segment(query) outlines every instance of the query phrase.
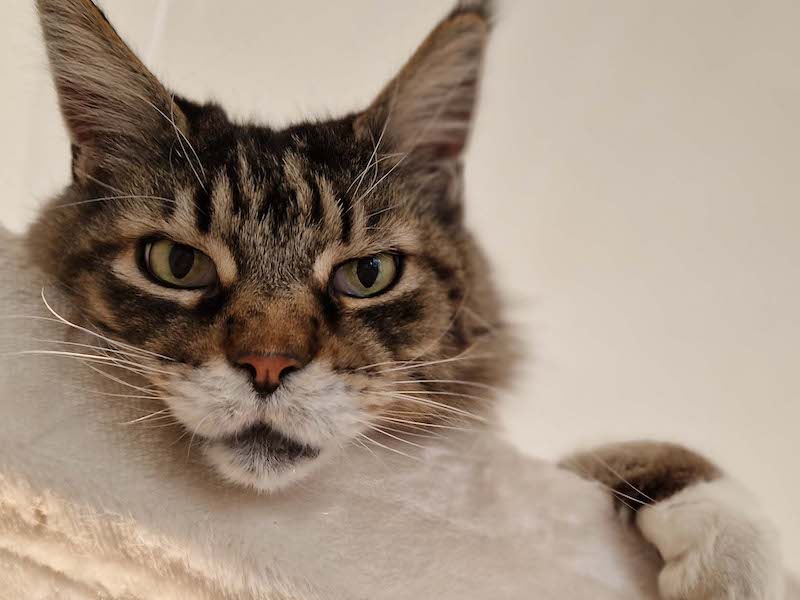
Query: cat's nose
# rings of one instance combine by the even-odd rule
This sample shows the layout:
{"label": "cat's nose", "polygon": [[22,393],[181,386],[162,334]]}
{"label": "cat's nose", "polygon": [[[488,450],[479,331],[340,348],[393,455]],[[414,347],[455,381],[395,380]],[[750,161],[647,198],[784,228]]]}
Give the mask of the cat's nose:
{"label": "cat's nose", "polygon": [[234,362],[250,372],[254,388],[260,393],[265,394],[271,393],[277,389],[288,374],[301,368],[301,362],[292,356],[277,354],[257,354],[252,353],[240,355]]}

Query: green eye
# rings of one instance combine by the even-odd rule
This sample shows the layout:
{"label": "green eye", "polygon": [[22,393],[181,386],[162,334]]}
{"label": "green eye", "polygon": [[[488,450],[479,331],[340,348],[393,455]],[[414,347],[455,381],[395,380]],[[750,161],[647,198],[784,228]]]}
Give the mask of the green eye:
{"label": "green eye", "polygon": [[192,247],[176,243],[169,240],[158,240],[146,244],[144,248],[144,263],[150,274],[161,283],[169,287],[174,287],[184,289],[196,289],[210,286],[218,280],[215,266],[212,260],[206,255]]}
{"label": "green eye", "polygon": [[398,273],[398,260],[396,256],[389,254],[380,254],[349,261],[336,269],[332,282],[334,289],[343,294],[354,297],[363,298],[374,296],[384,291],[396,280]]}

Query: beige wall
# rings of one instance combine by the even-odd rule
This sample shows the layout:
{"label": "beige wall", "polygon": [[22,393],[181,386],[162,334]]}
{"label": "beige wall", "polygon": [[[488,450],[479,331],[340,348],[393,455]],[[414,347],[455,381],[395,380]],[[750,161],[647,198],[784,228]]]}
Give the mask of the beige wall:
{"label": "beige wall", "polygon": [[[557,1],[501,2],[502,13],[490,53],[484,99],[468,167],[469,217],[490,249],[514,319],[533,352],[524,380],[504,411],[510,436],[529,451],[551,457],[577,444],[613,439],[656,437],[687,442],[706,451],[756,490],[782,525],[791,564],[800,571],[800,498],[798,425],[800,421],[800,125],[800,3],[793,0]],[[244,0],[105,0],[111,18],[160,75],[184,94],[216,97],[239,113],[283,122],[298,115],[335,113],[363,105],[449,5],[449,0],[248,2]],[[6,4],[0,30],[2,143],[0,147],[1,219],[17,229],[30,219],[36,205],[67,179],[67,149],[47,79],[29,1]]]}

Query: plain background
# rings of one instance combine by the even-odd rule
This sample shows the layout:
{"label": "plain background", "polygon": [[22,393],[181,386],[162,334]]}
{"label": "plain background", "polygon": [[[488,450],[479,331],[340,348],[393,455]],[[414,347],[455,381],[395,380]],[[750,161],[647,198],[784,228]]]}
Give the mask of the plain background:
{"label": "plain background", "polygon": [[[602,441],[649,437],[685,442],[707,453],[757,492],[783,530],[788,563],[800,572],[800,441],[800,64],[800,3],[793,1],[707,0],[503,1],[489,53],[482,104],[467,161],[468,218],[487,247],[508,300],[510,317],[531,349],[523,378],[503,408],[509,437],[530,453],[553,458],[572,448]],[[228,0],[104,0],[110,19],[158,75],[176,91],[199,99],[216,98],[237,115],[281,124],[301,116],[334,115],[364,106],[452,4],[447,0],[360,0],[272,2]],[[30,1],[4,2],[0,39],[0,133],[0,220],[21,231],[43,201],[68,180],[68,145],[57,113]]]}

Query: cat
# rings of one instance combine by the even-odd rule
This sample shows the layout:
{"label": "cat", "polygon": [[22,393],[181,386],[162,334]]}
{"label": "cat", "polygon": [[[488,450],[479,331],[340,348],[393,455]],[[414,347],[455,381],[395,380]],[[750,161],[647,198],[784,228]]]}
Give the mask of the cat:
{"label": "cat", "polygon": [[[45,207],[26,237],[32,260],[65,289],[86,319],[118,347],[136,348],[137,367],[163,394],[169,411],[195,439],[218,475],[232,484],[270,493],[303,479],[346,446],[371,434],[398,438],[466,422],[475,425],[486,420],[490,390],[507,384],[517,355],[486,258],[463,222],[463,157],[476,107],[484,52],[491,29],[492,11],[488,2],[461,0],[366,109],[333,120],[301,122],[282,129],[230,120],[221,106],[184,99],[163,86],[120,38],[99,8],[89,0],[36,0],[59,102],[72,144],[72,183]],[[641,442],[611,445],[564,459],[563,466],[604,485],[666,562],[658,581],[664,599],[779,598],[782,578],[775,534],[748,498],[719,468],[690,450],[670,444]]]}

